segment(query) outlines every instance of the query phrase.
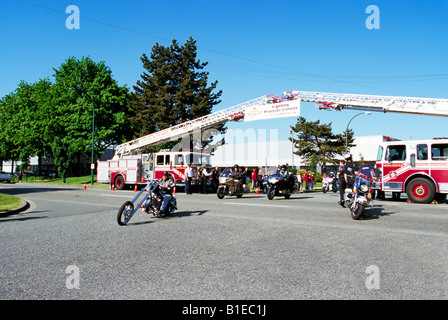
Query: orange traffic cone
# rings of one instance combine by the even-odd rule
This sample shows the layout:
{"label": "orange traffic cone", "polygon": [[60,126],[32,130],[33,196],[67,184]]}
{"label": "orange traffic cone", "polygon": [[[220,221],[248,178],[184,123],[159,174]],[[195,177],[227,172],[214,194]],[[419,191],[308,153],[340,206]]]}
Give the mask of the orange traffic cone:
{"label": "orange traffic cone", "polygon": [[135,185],[134,192],[138,192],[137,185],[136,183]]}
{"label": "orange traffic cone", "polygon": [[173,191],[173,195],[176,195],[176,187],[174,187]]}
{"label": "orange traffic cone", "polygon": [[86,184],[85,182],[83,188],[83,189],[87,189]]}
{"label": "orange traffic cone", "polygon": [[111,184],[111,188],[110,189],[111,191],[115,191],[114,184]]}
{"label": "orange traffic cone", "polygon": [[257,188],[255,194],[259,194],[259,188]]}

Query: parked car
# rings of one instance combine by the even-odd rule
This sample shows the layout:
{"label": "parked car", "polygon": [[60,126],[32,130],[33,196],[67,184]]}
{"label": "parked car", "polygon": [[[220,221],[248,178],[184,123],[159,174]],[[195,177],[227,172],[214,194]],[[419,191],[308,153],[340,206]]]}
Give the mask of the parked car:
{"label": "parked car", "polygon": [[0,181],[5,181],[9,183],[10,183],[12,179],[12,175],[9,173],[8,173],[1,171],[0,174]]}

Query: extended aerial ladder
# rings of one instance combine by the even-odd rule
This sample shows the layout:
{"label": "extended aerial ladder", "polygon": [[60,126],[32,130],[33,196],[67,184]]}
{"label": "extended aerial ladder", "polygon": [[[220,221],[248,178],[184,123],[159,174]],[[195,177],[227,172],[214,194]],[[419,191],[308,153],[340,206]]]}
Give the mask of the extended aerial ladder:
{"label": "extended aerial ladder", "polygon": [[340,111],[346,109],[368,111],[388,112],[412,114],[448,117],[448,99],[427,98],[392,96],[366,95],[356,94],[333,93],[301,91],[290,91],[284,93],[284,96],[288,96],[293,99],[299,99],[304,102],[313,102],[321,109],[327,109]]}
{"label": "extended aerial ladder", "polygon": [[168,128],[155,132],[131,141],[129,141],[117,146],[114,158],[120,158],[124,155],[130,154],[140,149],[158,144],[175,139],[199,129],[200,130],[205,129],[224,122],[231,121],[236,121],[244,119],[244,109],[247,107],[266,103],[266,96],[262,96],[262,97],[248,101],[220,111],[172,126]]}
{"label": "extended aerial ladder", "polygon": [[280,103],[286,101],[299,100],[303,102],[312,102],[316,104],[320,110],[333,110],[340,111],[344,109],[369,111],[401,113],[448,117],[448,99],[424,98],[392,96],[367,95],[301,91],[287,91],[280,97],[273,95],[266,95],[211,114],[178,124],[173,126],[122,144],[117,147],[114,158],[118,159],[126,155],[134,153],[143,148],[153,146],[163,142],[175,139],[195,131],[205,129],[224,122],[231,121],[236,121],[244,119],[246,109],[258,105]]}

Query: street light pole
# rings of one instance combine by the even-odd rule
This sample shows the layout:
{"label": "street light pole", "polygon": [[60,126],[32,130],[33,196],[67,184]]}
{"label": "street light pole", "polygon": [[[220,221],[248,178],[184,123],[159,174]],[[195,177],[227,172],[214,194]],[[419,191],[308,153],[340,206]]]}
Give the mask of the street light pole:
{"label": "street light pole", "polygon": [[[82,93],[83,96],[87,96],[92,104],[92,143],[91,162],[91,166],[90,164],[91,170],[91,185],[95,184],[94,183],[94,166],[95,168],[94,161],[94,140],[95,126],[94,128],[95,120],[95,104],[92,97],[87,93]],[[75,91],[75,89],[73,88],[69,88],[70,91]]]}
{"label": "street light pole", "polygon": [[364,115],[369,115],[372,113],[370,112],[362,112],[360,113],[359,113],[352,117],[349,121],[346,128],[346,134],[345,134],[346,136],[345,151],[347,154],[348,146],[348,132],[349,126],[352,120],[356,117],[360,115],[366,114]]}
{"label": "street light pole", "polygon": [[92,145],[91,164],[91,185],[95,184],[94,183],[94,134],[95,130],[94,126],[95,120],[95,103],[94,103],[92,98],[89,96],[91,100],[93,108],[92,119]]}
{"label": "street light pole", "polygon": [[293,132],[294,131],[290,130],[291,137],[292,151],[292,167],[294,170],[294,145],[293,136]]}

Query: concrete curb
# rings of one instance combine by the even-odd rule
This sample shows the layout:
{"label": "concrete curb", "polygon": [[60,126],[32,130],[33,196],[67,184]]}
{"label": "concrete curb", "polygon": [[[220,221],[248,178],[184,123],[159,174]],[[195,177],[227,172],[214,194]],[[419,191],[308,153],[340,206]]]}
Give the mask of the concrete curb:
{"label": "concrete curb", "polygon": [[23,205],[16,209],[7,211],[5,212],[0,213],[0,217],[4,217],[15,214],[22,212],[28,209],[30,206],[29,202],[23,199],[22,199],[24,203]]}

